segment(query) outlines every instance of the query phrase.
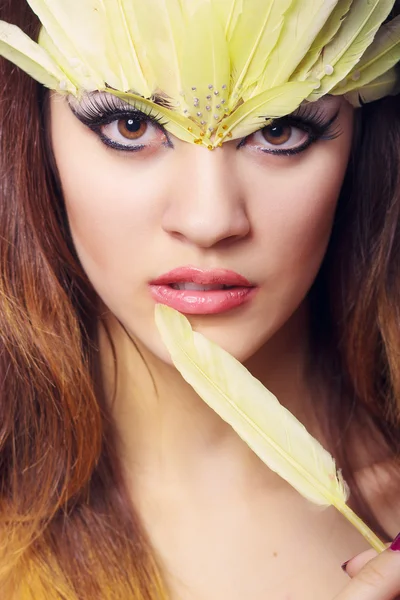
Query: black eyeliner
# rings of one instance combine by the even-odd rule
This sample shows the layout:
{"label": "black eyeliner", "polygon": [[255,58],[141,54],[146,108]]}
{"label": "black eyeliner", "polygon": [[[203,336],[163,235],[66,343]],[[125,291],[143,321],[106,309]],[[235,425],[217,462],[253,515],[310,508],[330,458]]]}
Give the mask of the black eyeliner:
{"label": "black eyeliner", "polygon": [[76,118],[84,125],[94,132],[106,146],[119,151],[128,152],[138,152],[147,147],[143,144],[133,145],[124,145],[113,141],[102,133],[102,127],[110,124],[116,121],[127,119],[134,119],[140,122],[150,122],[165,133],[167,140],[165,146],[169,147],[171,144],[167,133],[164,128],[165,124],[161,115],[156,112],[156,110],[149,108],[148,112],[144,112],[125,102],[117,97],[110,94],[94,94],[86,97],[82,103],[75,106],[69,103],[69,107]]}
{"label": "black eyeliner", "polygon": [[[167,147],[174,147],[165,129],[165,122],[162,116],[154,109],[149,107],[145,112],[111,94],[98,94],[94,93],[85,97],[83,101],[75,106],[69,103],[70,108],[77,119],[95,133],[105,145],[115,150],[126,152],[138,152],[144,149],[147,145],[140,144],[131,146],[120,144],[103,135],[102,128],[116,121],[132,118],[140,122],[150,122],[157,127],[163,130],[167,140],[163,145]],[[340,113],[340,107],[331,118],[327,119],[323,109],[310,103],[301,106],[292,114],[272,121],[265,127],[272,127],[281,125],[294,127],[308,134],[308,139],[302,144],[294,148],[283,149],[258,148],[261,152],[276,156],[291,156],[300,154],[316,142],[320,140],[333,140],[340,136],[342,132],[339,127],[333,128],[334,124],[337,120]],[[237,148],[245,146],[248,139],[257,132],[242,139]],[[265,128],[261,128],[257,131],[261,131]],[[265,121],[269,121],[268,116]]]}
{"label": "black eyeliner", "polygon": [[[340,113],[340,107],[337,111],[331,118],[327,119],[322,109],[316,109],[311,105],[302,106],[292,114],[272,121],[265,127],[272,127],[282,125],[295,127],[309,134],[308,139],[302,144],[294,148],[276,150],[259,148],[262,153],[278,156],[290,156],[297,155],[304,151],[314,143],[320,140],[333,140],[340,136],[342,132],[339,127],[333,129],[333,126],[337,120]],[[250,136],[241,141],[237,148],[243,147]],[[257,131],[262,131],[263,127]]]}

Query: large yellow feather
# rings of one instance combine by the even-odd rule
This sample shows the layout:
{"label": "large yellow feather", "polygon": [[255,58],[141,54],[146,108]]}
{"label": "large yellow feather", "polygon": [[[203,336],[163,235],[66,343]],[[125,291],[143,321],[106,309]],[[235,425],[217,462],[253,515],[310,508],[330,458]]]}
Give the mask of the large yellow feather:
{"label": "large yellow feather", "polygon": [[397,64],[400,59],[400,16],[388,24],[380,29],[373,42],[354,69],[349,74],[347,80],[343,82],[330,93],[346,94],[357,88],[363,87],[378,79],[384,74],[390,73],[391,77],[385,77],[384,79],[388,84],[390,79],[396,80],[396,72],[391,69]]}
{"label": "large yellow feather", "polygon": [[316,69],[312,69],[312,74],[321,80],[321,87],[313,93],[310,99],[315,100],[328,93],[338,84],[343,81],[373,41],[379,28],[394,6],[394,0],[353,0],[352,9],[348,14],[335,38],[324,48],[323,59]]}
{"label": "large yellow feather", "polygon": [[191,385],[199,396],[231,426],[267,466],[283,478],[308,500],[321,506],[334,506],[353,523],[375,549],[382,551],[385,547],[381,541],[354,513],[347,505],[348,489],[332,457],[292,414],[256,379],[232,356],[197,332],[193,331],[187,318],[171,308],[163,305],[157,305],[155,311],[156,325],[174,363],[184,379]]}

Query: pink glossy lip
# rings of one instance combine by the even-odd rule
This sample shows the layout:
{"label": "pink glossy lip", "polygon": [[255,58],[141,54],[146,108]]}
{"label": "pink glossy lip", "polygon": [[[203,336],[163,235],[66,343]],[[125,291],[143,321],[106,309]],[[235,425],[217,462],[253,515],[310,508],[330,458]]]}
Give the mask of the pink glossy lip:
{"label": "pink glossy lip", "polygon": [[150,285],[167,285],[186,282],[193,283],[200,285],[212,285],[214,284],[230,286],[255,287],[246,278],[233,271],[224,269],[214,269],[206,271],[193,267],[188,266],[175,269],[167,273],[152,281]]}
{"label": "pink glossy lip", "polygon": [[[160,303],[165,304],[185,314],[217,314],[231,310],[238,307],[251,300],[254,296],[258,289],[255,285],[251,284],[246,278],[233,271],[222,269],[215,269],[206,271],[193,267],[182,267],[173,270],[150,282],[150,288],[153,299]],[[184,282],[200,285],[222,285],[231,287],[228,289],[203,291],[191,290],[177,290],[170,286]]]}

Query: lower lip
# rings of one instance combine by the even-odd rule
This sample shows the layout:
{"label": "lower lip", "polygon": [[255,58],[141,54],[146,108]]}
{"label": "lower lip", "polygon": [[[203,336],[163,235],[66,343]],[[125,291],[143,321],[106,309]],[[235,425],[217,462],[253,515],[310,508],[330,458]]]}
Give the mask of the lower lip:
{"label": "lower lip", "polygon": [[150,285],[152,297],[159,303],[164,304],[173,308],[184,314],[199,315],[204,315],[217,314],[229,311],[242,305],[248,302],[255,296],[258,288],[252,287],[239,287],[226,290],[199,291],[191,290],[178,290],[166,285]]}

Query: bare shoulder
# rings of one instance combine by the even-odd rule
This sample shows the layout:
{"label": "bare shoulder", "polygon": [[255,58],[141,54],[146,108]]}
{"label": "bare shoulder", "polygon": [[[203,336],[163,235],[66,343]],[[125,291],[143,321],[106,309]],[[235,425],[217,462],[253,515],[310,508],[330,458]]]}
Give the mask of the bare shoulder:
{"label": "bare shoulder", "polygon": [[359,469],[356,474],[356,479],[359,486],[377,517],[387,532],[394,538],[400,531],[400,456],[397,460],[393,459],[377,463],[373,465]]}

